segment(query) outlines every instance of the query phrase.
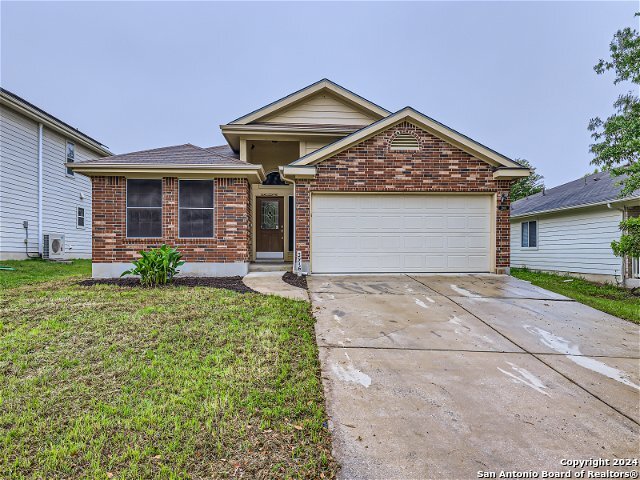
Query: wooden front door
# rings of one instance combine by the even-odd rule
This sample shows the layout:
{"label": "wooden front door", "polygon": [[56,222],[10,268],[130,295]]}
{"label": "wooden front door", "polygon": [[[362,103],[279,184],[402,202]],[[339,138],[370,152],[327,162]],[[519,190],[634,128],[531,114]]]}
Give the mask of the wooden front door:
{"label": "wooden front door", "polygon": [[283,205],[284,201],[283,197],[257,197],[257,205],[256,246],[256,258],[284,258],[284,210]]}

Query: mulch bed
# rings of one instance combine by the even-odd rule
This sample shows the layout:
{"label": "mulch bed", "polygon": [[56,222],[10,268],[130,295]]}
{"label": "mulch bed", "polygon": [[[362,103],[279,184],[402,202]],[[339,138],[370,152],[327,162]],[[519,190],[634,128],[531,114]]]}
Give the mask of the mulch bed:
{"label": "mulch bed", "polygon": [[287,272],[282,276],[283,281],[295,287],[307,290],[308,289],[306,276],[302,275],[298,276],[298,275],[291,272]]}
{"label": "mulch bed", "polygon": [[[177,277],[170,283],[160,288],[167,288],[183,286],[194,287],[206,287],[227,289],[241,293],[257,293],[242,282],[242,277],[237,276],[233,277]],[[111,285],[122,287],[140,287],[140,281],[136,278],[121,278],[117,279],[90,279],[79,282],[80,286]]]}

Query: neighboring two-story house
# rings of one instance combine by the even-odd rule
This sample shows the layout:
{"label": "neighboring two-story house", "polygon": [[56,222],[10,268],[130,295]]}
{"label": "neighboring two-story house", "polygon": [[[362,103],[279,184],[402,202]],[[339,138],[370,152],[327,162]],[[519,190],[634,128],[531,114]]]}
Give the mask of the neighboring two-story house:
{"label": "neighboring two-story house", "polygon": [[54,259],[81,258],[91,258],[91,239],[92,193],[90,179],[73,171],[68,165],[73,162],[81,162],[112,155],[108,149],[95,140],[7,90],[0,89],[0,259],[22,259],[41,256]]}
{"label": "neighboring two-story house", "polygon": [[181,274],[218,276],[247,274],[249,263],[262,260],[290,262],[294,270],[309,273],[450,272],[505,272],[510,264],[509,192],[512,181],[530,174],[527,168],[409,107],[391,112],[325,79],[221,126],[227,145],[203,148],[188,144],[71,163],[69,169],[93,177],[93,276],[118,277],[137,256],[137,252],[167,243],[180,249],[186,261]]}

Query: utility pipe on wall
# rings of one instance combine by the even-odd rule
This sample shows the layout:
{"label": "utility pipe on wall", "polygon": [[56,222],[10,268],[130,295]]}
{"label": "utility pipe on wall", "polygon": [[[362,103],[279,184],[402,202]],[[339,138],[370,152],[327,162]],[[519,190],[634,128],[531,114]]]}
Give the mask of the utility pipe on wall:
{"label": "utility pipe on wall", "polygon": [[[627,267],[626,262],[627,264],[627,258],[623,256],[621,260],[621,270],[622,282],[625,286],[627,282]],[[607,209],[617,210],[621,212],[623,221],[626,217],[626,212],[627,210],[625,205],[623,208],[618,208],[614,207],[611,203],[607,203]]]}
{"label": "utility pipe on wall", "polygon": [[38,127],[38,217],[38,226],[37,230],[38,234],[38,252],[41,256],[43,253],[43,225],[42,227],[43,209],[43,124],[39,122]]}

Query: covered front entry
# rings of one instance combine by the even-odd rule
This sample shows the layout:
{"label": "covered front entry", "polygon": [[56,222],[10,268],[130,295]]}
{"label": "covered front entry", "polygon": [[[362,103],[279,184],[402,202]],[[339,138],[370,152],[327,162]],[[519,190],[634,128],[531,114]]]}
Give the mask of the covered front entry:
{"label": "covered front entry", "polygon": [[256,215],[257,219],[256,232],[256,259],[284,259],[284,197],[257,197],[257,210]]}
{"label": "covered front entry", "polygon": [[456,194],[317,194],[312,195],[311,238],[311,273],[428,272],[490,272],[492,268],[492,223],[491,219],[492,195]]}

